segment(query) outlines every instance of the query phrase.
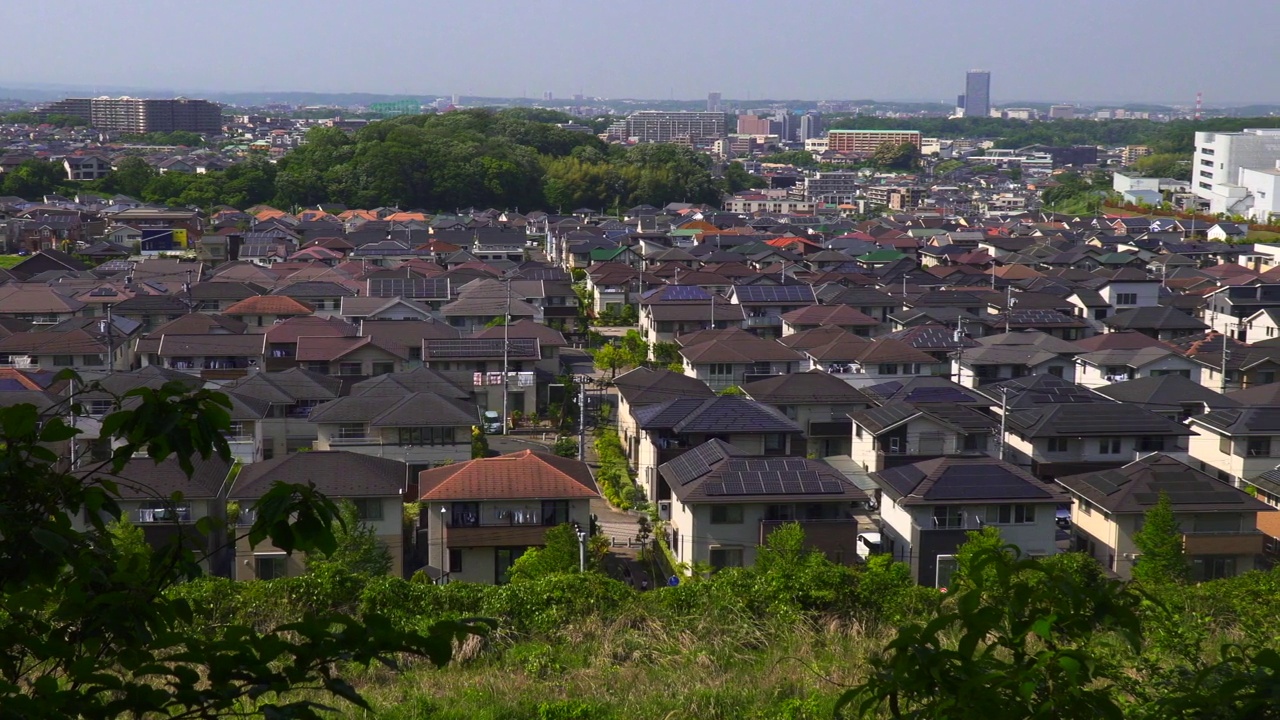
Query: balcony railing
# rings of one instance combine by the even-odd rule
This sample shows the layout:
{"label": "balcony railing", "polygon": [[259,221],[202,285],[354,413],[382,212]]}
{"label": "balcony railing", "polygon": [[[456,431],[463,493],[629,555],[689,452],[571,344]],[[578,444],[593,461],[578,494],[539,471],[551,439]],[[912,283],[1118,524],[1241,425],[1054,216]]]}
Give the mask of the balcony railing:
{"label": "balcony railing", "polygon": [[344,437],[332,437],[328,440],[330,445],[359,445],[382,444],[381,438],[369,436],[348,436]]}
{"label": "balcony railing", "polygon": [[1217,531],[1199,531],[1183,532],[1184,552],[1188,555],[1253,555],[1262,553],[1266,537],[1260,530]]}
{"label": "balcony railing", "polygon": [[782,324],[782,318],[779,316],[755,316],[746,318],[746,326],[750,328],[757,327],[780,327]]}
{"label": "balcony railing", "polygon": [[446,546],[453,548],[468,547],[493,547],[543,545],[548,527],[540,523],[532,524],[457,526],[445,526],[444,537]]}

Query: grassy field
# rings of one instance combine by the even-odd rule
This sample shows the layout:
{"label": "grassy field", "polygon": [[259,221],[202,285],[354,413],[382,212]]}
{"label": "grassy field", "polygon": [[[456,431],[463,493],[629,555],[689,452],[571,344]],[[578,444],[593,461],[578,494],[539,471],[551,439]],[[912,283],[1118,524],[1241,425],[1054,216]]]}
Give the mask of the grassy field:
{"label": "grassy field", "polygon": [[0,268],[5,269],[11,268],[27,258],[16,255],[0,255]]}

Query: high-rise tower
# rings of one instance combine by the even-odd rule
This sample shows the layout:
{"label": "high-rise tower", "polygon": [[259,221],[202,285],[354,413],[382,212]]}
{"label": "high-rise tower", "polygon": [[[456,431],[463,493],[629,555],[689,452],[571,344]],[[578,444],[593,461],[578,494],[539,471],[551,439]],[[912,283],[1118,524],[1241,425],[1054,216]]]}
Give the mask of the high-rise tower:
{"label": "high-rise tower", "polygon": [[969,117],[986,117],[990,115],[991,106],[990,99],[990,71],[982,70],[972,70],[966,73],[966,88],[964,104],[964,116]]}

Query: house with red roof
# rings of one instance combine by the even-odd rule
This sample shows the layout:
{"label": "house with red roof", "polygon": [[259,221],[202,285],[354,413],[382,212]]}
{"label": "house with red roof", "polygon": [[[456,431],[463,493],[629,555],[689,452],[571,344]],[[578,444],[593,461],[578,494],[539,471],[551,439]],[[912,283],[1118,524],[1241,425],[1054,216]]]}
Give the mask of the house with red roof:
{"label": "house with red roof", "polygon": [[547,529],[573,522],[585,531],[590,523],[590,501],[600,495],[587,463],[542,452],[524,451],[425,470],[418,474],[418,495],[423,507],[419,516],[419,539],[428,548],[426,573],[435,579],[499,584],[505,582],[511,565],[530,548],[544,546]]}

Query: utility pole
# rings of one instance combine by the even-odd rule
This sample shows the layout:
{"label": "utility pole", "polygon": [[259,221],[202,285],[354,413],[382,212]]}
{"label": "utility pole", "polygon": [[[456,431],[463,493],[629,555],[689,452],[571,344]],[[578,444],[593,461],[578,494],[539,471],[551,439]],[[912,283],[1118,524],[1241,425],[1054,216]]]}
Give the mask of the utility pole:
{"label": "utility pole", "polygon": [[577,535],[579,542],[580,568],[580,572],[585,572],[586,547],[587,533],[579,527],[577,530]]}
{"label": "utility pole", "polygon": [[579,430],[578,453],[578,461],[585,461],[585,449],[586,445],[585,432],[586,402],[586,377],[581,377],[578,382],[579,388]]}
{"label": "utility pole", "polygon": [[112,334],[113,319],[112,316],[112,304],[107,304],[105,308],[106,313],[106,317],[104,325],[104,331],[106,336],[108,353],[107,362],[107,374],[110,375],[114,372],[114,346]]}
{"label": "utility pole", "polygon": [[1008,387],[1002,386],[999,388],[1001,396],[1001,408],[1000,429],[997,443],[998,453],[997,458],[1002,461],[1005,459],[1005,438],[1007,415],[1007,399]]}
{"label": "utility pole", "polygon": [[[1228,335],[1225,333],[1220,333],[1222,345],[1221,362],[1221,385],[1220,392],[1224,394],[1227,392],[1227,362],[1230,356],[1228,348]],[[1226,327],[1230,327],[1228,324]]]}
{"label": "utility pole", "polygon": [[504,280],[506,287],[506,305],[503,326],[503,349],[502,372],[502,392],[503,410],[501,428],[503,437],[508,434],[509,411],[508,406],[509,378],[509,333],[511,296],[510,277]]}

